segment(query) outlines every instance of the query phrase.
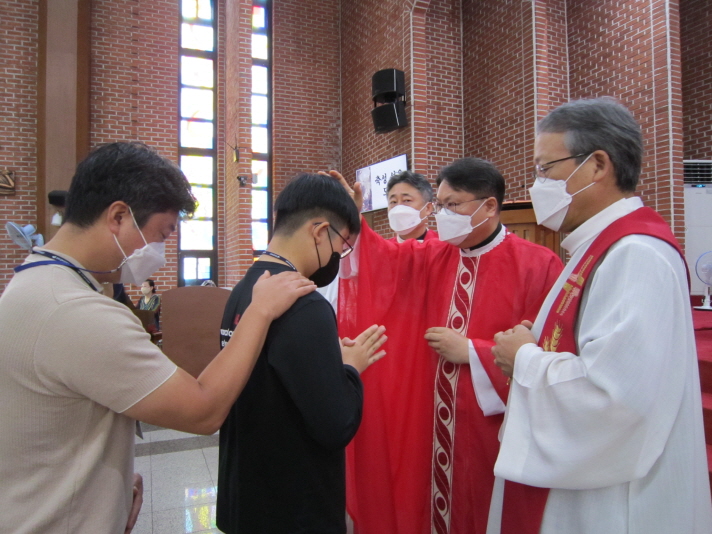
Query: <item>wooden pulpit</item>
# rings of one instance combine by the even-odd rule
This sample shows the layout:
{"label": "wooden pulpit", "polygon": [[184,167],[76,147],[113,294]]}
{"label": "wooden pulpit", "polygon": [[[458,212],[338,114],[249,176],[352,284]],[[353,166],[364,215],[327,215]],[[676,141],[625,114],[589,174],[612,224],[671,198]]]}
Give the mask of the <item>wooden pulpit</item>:
{"label": "wooden pulpit", "polygon": [[177,365],[196,378],[220,351],[220,327],[225,306],[230,294],[230,290],[216,287],[200,286],[187,286],[169,290],[162,294],[161,323],[163,352]]}

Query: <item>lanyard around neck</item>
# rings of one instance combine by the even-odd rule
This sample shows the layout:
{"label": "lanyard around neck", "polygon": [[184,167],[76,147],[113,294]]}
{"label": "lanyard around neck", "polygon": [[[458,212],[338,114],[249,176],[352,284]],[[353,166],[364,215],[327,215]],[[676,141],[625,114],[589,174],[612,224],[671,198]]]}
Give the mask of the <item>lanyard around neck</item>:
{"label": "lanyard around neck", "polygon": [[14,268],[15,273],[31,268],[44,265],[59,265],[67,267],[75,271],[93,291],[101,292],[101,288],[97,289],[91,281],[82,270],[81,268],[73,264],[67,260],[59,256],[47,251],[42,251],[33,249],[31,253],[51,258],[51,261],[38,261],[21,265]]}
{"label": "lanyard around neck", "polygon": [[298,271],[296,267],[287,259],[280,255],[270,251],[264,251],[263,254],[267,255],[274,258],[278,259],[284,262],[295,271]]}

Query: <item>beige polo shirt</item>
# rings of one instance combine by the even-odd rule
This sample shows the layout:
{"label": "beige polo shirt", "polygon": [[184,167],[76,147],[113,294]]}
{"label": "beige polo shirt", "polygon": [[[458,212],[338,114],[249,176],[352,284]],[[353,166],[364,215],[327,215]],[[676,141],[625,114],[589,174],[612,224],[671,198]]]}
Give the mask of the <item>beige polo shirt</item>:
{"label": "beige polo shirt", "polygon": [[[135,421],[121,414],[165,382],[176,371],[176,366],[154,345],[136,317],[123,305],[95,291],[71,268],[55,265],[44,265],[17,272],[0,298],[0,485],[3,491],[0,509],[3,524],[13,532],[89,533],[123,533],[131,505]],[[46,257],[31,254],[26,261],[45,261]],[[100,288],[98,283],[87,273],[91,282]]]}

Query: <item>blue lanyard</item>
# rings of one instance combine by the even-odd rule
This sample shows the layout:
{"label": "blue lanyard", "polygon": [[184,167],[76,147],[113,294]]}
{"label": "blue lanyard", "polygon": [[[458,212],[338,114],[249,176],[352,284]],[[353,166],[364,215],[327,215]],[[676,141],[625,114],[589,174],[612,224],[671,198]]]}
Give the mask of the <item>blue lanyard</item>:
{"label": "blue lanyard", "polygon": [[288,260],[282,256],[273,252],[269,251],[265,250],[267,251],[263,251],[263,254],[273,257],[280,260],[284,262],[295,271],[298,271],[296,267]]}
{"label": "blue lanyard", "polygon": [[93,291],[101,292],[101,289],[97,289],[86,275],[83,273],[81,268],[71,263],[65,259],[50,252],[44,251],[32,250],[31,254],[38,254],[52,259],[50,260],[39,261],[25,264],[13,268],[15,273],[31,268],[44,265],[59,265],[68,267],[76,272],[89,286]]}

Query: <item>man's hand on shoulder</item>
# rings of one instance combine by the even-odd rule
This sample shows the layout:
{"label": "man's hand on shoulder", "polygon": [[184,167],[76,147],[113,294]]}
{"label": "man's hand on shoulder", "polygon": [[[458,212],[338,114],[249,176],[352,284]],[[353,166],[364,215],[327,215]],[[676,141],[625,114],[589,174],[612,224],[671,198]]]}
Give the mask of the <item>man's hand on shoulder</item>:
{"label": "man's hand on shoulder", "polygon": [[297,272],[283,272],[272,276],[267,270],[260,277],[253,288],[252,301],[250,306],[263,313],[271,320],[276,319],[292,306],[297,299],[315,290],[317,285]]}
{"label": "man's hand on shoulder", "polygon": [[360,374],[372,364],[382,358],[387,353],[383,350],[378,351],[387,339],[384,326],[373,325],[361,333],[354,341],[348,338],[342,338],[341,343],[342,359],[344,364],[352,365]]}
{"label": "man's hand on shoulder", "polygon": [[469,363],[469,339],[450,328],[444,327],[433,327],[426,330],[425,338],[428,342],[429,346],[435,350],[441,356],[452,363],[465,364]]}

